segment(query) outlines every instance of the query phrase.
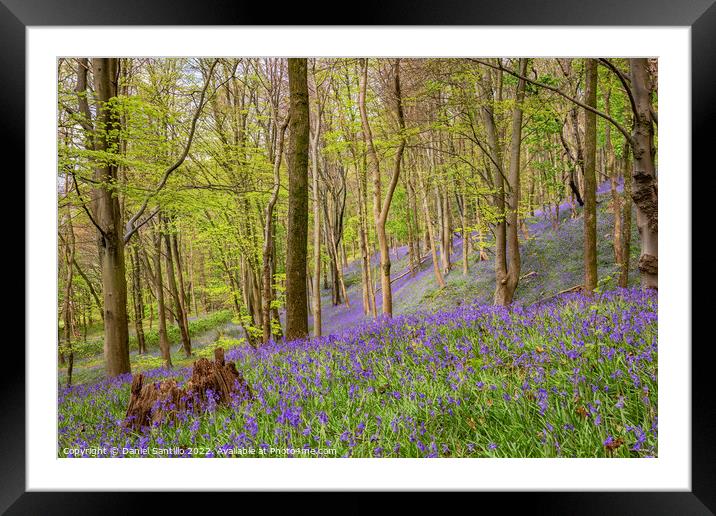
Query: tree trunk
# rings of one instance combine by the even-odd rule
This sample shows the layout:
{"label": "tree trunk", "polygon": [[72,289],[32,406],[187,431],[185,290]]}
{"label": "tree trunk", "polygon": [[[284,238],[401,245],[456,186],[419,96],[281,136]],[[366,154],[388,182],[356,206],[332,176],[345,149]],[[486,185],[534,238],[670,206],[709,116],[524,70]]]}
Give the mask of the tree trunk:
{"label": "tree trunk", "polygon": [[[589,293],[595,290],[598,282],[597,265],[596,216],[596,114],[585,109],[585,149],[583,173],[584,181],[584,250],[585,291]],[[596,108],[597,72],[597,59],[587,59],[585,65],[586,71],[585,104]]]}
{"label": "tree trunk", "polygon": [[[605,167],[606,175],[610,182],[610,189],[612,204],[612,210],[614,219],[613,234],[613,246],[615,262],[620,268],[623,261],[622,229],[621,196],[618,191],[618,186],[619,172],[615,164],[615,159],[614,150],[611,139],[611,124],[606,124],[605,129]],[[610,105],[610,90],[608,90],[605,96],[605,109],[607,114],[611,114]]]}
{"label": "tree trunk", "polygon": [[[505,206],[509,209],[505,215],[506,223],[502,223],[501,238],[503,247],[496,250],[496,282],[495,305],[507,305],[511,303],[518,283],[521,264],[519,247],[518,220],[518,212],[520,196],[520,152],[521,148],[522,104],[525,92],[525,83],[524,79],[519,79],[515,98],[516,102],[512,115],[512,130],[510,144],[510,159],[508,181],[509,195],[506,203],[502,200],[503,211]],[[498,187],[498,197],[504,197],[504,184],[501,173],[495,180]],[[526,74],[527,59],[519,59],[520,75]],[[507,263],[509,258],[509,268]]]}
{"label": "tree trunk", "polygon": [[135,318],[135,326],[137,341],[138,353],[143,354],[147,352],[144,332],[143,329],[144,307],[141,280],[141,271],[138,251],[135,244],[132,251],[132,263],[133,269],[132,273],[133,287],[133,295]]}
{"label": "tree trunk", "polygon": [[401,138],[394,160],[394,167],[391,179],[385,199],[381,200],[381,177],[378,159],[373,143],[372,133],[368,121],[366,106],[367,72],[367,59],[363,59],[360,80],[359,105],[364,136],[366,143],[369,163],[372,171],[374,187],[374,213],[376,232],[380,253],[380,268],[382,299],[382,314],[392,317],[392,292],[390,278],[391,264],[385,226],[393,195],[399,178],[402,156],[405,146],[405,126],[402,103],[400,83],[400,60],[396,58],[393,67],[394,90],[398,123]]}
{"label": "tree trunk", "polygon": [[100,186],[93,190],[93,212],[99,235],[99,258],[102,275],[105,337],[104,342],[105,365],[107,376],[111,377],[130,372],[127,303],[127,291],[124,254],[124,244],[119,199],[113,187],[117,180],[117,164],[107,157],[114,154],[117,146],[119,120],[116,112],[108,106],[108,102],[117,95],[118,60],[114,58],[94,58],[92,62],[95,84],[95,93],[97,100],[97,115],[98,127],[94,140],[95,151],[107,155],[95,164],[94,178]]}
{"label": "tree trunk", "polygon": [[371,295],[370,262],[368,247],[367,226],[365,209],[365,190],[366,186],[365,169],[357,166],[356,169],[358,176],[357,180],[358,186],[358,200],[357,200],[359,219],[359,237],[361,256],[361,269],[362,287],[364,314],[367,315],[371,313],[375,314],[373,299]]}
{"label": "tree trunk", "polygon": [[623,213],[621,244],[622,242],[622,253],[621,251],[622,261],[620,267],[619,286],[625,288],[628,286],[629,269],[631,258],[632,197],[631,199],[632,189],[632,179],[629,170],[629,145],[626,141],[624,147],[623,166],[623,171],[624,185],[622,215]]}
{"label": "tree trunk", "polygon": [[636,107],[632,138],[633,158],[633,171],[632,198],[637,209],[637,222],[641,243],[641,253],[639,261],[642,288],[658,288],[658,195],[656,171],[654,161],[655,150],[653,141],[654,135],[654,128],[651,113],[651,101],[652,83],[648,67],[648,60],[644,58],[629,59],[632,90]]}
{"label": "tree trunk", "polygon": [[178,234],[175,232],[170,235],[171,239],[173,255],[177,273],[179,298],[183,317],[183,323],[188,334],[189,327],[188,316],[189,307],[188,309],[188,297],[185,288],[184,278],[182,268],[182,263],[181,256],[179,251]]}
{"label": "tree trunk", "polygon": [[468,259],[469,261],[470,235],[468,234],[467,219],[467,197],[465,194],[465,188],[464,179],[461,179],[461,188],[462,192],[460,193],[462,201],[462,208],[460,213],[461,221],[462,245],[462,249],[463,275],[468,275],[469,267]]}
{"label": "tree trunk", "polygon": [[309,104],[307,78],[307,59],[288,59],[290,99],[290,121],[289,186],[286,263],[286,339],[290,340],[308,337],[307,291],[306,284],[308,206],[308,154],[309,132]]}
{"label": "tree trunk", "polygon": [[427,236],[426,241],[430,249],[435,277],[440,288],[445,288],[446,285],[441,270],[435,244],[435,237],[429,211],[429,207],[427,197],[427,190],[422,177],[420,176],[421,188],[423,192],[422,203],[425,220],[425,225]]}
{"label": "tree trunk", "polygon": [[65,244],[66,273],[65,282],[65,296],[63,309],[65,341],[66,352],[61,355],[67,355],[67,387],[71,386],[74,360],[74,353],[72,344],[72,340],[74,335],[73,315],[74,309],[72,301],[73,285],[73,266],[75,259],[75,239],[72,221],[71,203],[68,203],[66,226],[67,224],[67,236]]}
{"label": "tree trunk", "polygon": [[185,319],[183,311],[182,304],[177,287],[175,276],[171,242],[171,230],[165,226],[167,232],[164,236],[165,246],[165,257],[167,281],[170,293],[174,301],[175,309],[175,319],[180,330],[182,346],[187,357],[191,357],[191,343],[187,328],[185,324]]}
{"label": "tree trunk", "polygon": [[[503,174],[503,164],[501,147],[497,132],[492,103],[488,102],[483,107],[481,113],[483,122],[485,126],[490,153],[490,166],[492,170],[493,184],[493,203],[496,209],[498,218],[494,226],[495,244],[495,267],[496,281],[495,304],[508,304],[511,300],[506,300],[507,274],[506,247],[506,229],[505,192]],[[488,98],[493,98],[493,88],[489,75],[487,74],[483,86],[484,95]]]}
{"label": "tree trunk", "polygon": [[318,147],[318,142],[320,137],[321,123],[321,110],[319,105],[317,111],[314,133],[310,141],[310,145],[312,172],[312,180],[313,224],[313,256],[314,268],[312,280],[313,333],[316,338],[322,336],[321,301],[320,281],[321,271],[321,208],[319,196]]}
{"label": "tree trunk", "polygon": [[157,303],[158,319],[159,346],[161,355],[165,362],[166,368],[172,368],[171,353],[170,343],[168,339],[166,325],[166,309],[164,299],[163,283],[161,267],[162,241],[161,225],[159,223],[155,229],[156,232],[154,236],[155,242],[154,269],[155,286]]}
{"label": "tree trunk", "polygon": [[264,344],[271,339],[271,306],[273,298],[273,269],[272,262],[275,254],[273,221],[274,217],[274,208],[278,199],[280,187],[280,166],[282,158],[285,133],[289,123],[288,116],[282,123],[277,136],[278,140],[274,157],[273,173],[274,173],[272,193],[264,212],[264,227],[263,268],[262,272],[263,276],[262,331]]}

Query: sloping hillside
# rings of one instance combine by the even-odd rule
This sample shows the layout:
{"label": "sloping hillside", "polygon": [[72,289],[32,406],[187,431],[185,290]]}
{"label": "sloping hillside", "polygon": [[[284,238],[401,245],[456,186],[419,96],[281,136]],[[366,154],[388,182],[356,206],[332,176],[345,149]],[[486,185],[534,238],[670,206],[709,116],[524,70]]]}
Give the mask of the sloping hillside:
{"label": "sloping hillside", "polygon": [[[536,302],[583,282],[583,220],[580,208],[573,219],[567,202],[560,206],[560,226],[554,230],[546,214],[540,210],[527,220],[528,237],[520,231],[522,268],[520,281],[515,296],[516,302],[526,305]],[[404,276],[393,283],[394,314],[405,314],[427,310],[448,310],[462,304],[475,302],[485,304],[492,303],[495,285],[494,257],[488,250],[488,260],[478,261],[477,253],[471,252],[468,275],[462,274],[462,236],[455,235],[452,259],[453,268],[445,278],[446,287],[440,290],[434,276],[430,259],[425,260],[415,275],[407,274],[409,264],[407,246],[402,246],[391,251],[393,277]],[[358,260],[350,263],[344,274],[351,305],[332,306],[330,292],[325,290],[322,297],[322,322],[324,334],[334,333],[367,319],[363,314],[360,268]],[[609,183],[603,183],[598,190],[598,270],[601,288],[608,289],[615,287],[618,273],[613,251],[613,215],[610,210]],[[638,259],[638,235],[636,226],[632,224],[632,241],[630,285],[638,285],[638,276],[634,273]],[[381,300],[379,291],[376,296],[376,302],[380,307]],[[377,255],[372,257],[372,264],[377,264],[379,259]]]}

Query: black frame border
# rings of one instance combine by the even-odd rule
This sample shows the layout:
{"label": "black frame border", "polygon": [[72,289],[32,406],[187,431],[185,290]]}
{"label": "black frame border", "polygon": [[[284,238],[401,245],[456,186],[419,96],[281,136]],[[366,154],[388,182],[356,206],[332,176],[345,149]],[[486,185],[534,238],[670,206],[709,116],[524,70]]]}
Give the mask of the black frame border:
{"label": "black frame border", "polygon": [[[428,0],[365,0],[361,9],[353,9],[348,19],[352,25],[464,25],[687,26],[691,27],[692,119],[692,170],[713,170],[712,149],[716,133],[716,0],[591,0],[577,3],[572,0],[514,0],[492,3],[464,0],[445,0],[439,3]],[[227,0],[123,0],[121,4],[105,0],[0,0],[0,112],[3,116],[1,144],[5,156],[18,157],[20,166],[2,168],[14,178],[23,177],[14,191],[27,194],[25,172],[25,156],[16,150],[25,148],[25,124],[25,90],[26,28],[30,26],[99,25],[259,25],[269,22],[273,25],[344,25],[317,17],[317,12],[332,13],[334,8],[316,3],[283,5],[280,12],[266,13],[262,4]],[[478,493],[480,503],[495,502],[510,510],[520,505],[532,511],[547,514],[716,514],[716,428],[711,363],[709,359],[711,339],[697,341],[692,329],[692,425],[692,492],[586,492]],[[0,426],[0,509],[8,514],[123,513],[134,507],[145,507],[153,496],[147,493],[26,492],[25,437],[25,352],[8,340],[5,347],[6,366],[0,376],[3,422]],[[185,494],[174,492],[160,495],[163,508],[189,508]],[[692,270],[707,270],[712,261],[709,253],[692,254]],[[692,297],[693,321],[708,320],[707,304],[700,304]],[[375,507],[359,503],[351,496],[353,511]],[[411,498],[419,503],[423,497],[415,492]],[[692,223],[703,221],[692,213]],[[23,220],[21,236],[23,242],[26,234]],[[272,493],[271,503],[282,498]],[[285,499],[293,505],[295,494]],[[222,503],[231,495],[226,495],[219,495]],[[211,502],[220,502],[213,493]],[[692,208],[703,205],[692,201]],[[704,195],[704,187],[695,192]],[[24,261],[20,266],[28,274]]]}

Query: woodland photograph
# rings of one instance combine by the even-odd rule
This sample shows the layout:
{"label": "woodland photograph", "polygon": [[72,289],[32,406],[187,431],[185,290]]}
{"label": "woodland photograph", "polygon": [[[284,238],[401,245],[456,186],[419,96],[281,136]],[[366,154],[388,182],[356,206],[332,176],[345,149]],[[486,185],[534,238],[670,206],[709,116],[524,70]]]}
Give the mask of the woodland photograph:
{"label": "woodland photograph", "polygon": [[646,458],[658,456],[658,179],[658,59],[646,57],[302,58],[252,57],[65,57],[57,59],[57,295],[57,457],[64,458],[537,458]]}

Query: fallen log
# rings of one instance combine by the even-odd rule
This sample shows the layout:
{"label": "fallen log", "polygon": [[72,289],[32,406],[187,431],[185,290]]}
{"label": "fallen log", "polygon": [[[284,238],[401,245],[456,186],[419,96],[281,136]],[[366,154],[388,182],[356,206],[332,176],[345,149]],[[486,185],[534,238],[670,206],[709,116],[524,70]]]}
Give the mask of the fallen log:
{"label": "fallen log", "polygon": [[215,360],[211,362],[205,358],[201,358],[193,364],[192,375],[185,388],[180,388],[175,379],[169,379],[159,382],[146,383],[143,373],[133,376],[131,394],[123,426],[138,431],[145,427],[160,425],[172,420],[176,421],[177,417],[180,413],[202,411],[213,401],[218,405],[230,403],[234,397],[246,400],[253,398],[253,394],[248,384],[233,363],[226,363],[223,348],[216,348],[215,353]]}
{"label": "fallen log", "polygon": [[582,285],[577,285],[558,292],[552,297],[556,297],[563,294],[582,291],[585,287]]}

